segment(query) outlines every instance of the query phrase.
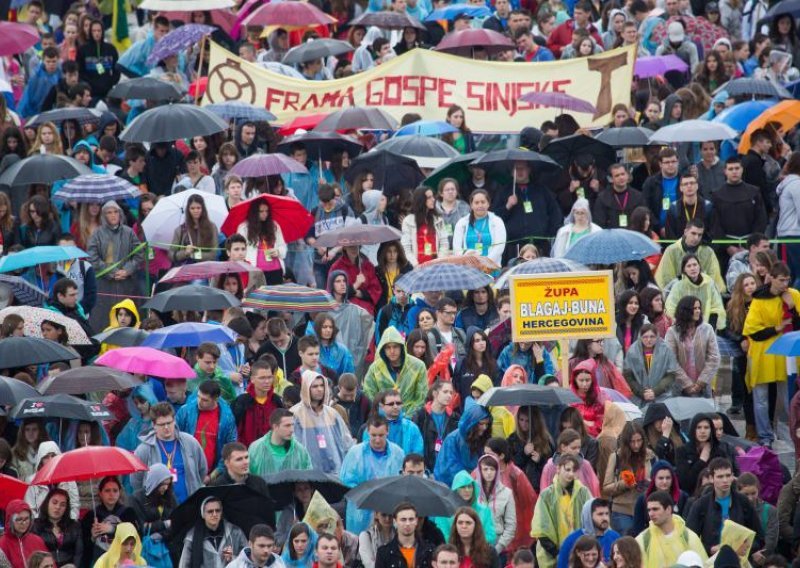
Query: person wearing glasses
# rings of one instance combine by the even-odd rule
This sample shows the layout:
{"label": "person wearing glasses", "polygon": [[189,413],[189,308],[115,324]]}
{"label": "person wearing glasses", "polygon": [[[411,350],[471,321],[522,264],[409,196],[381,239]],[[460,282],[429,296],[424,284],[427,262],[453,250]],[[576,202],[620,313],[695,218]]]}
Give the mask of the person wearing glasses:
{"label": "person wearing glasses", "polygon": [[[171,473],[176,499],[179,504],[198,489],[204,485],[204,480],[208,474],[208,466],[202,447],[192,435],[180,431],[176,428],[174,407],[168,402],[160,402],[151,407],[151,415],[153,423],[153,431],[145,436],[135,451],[135,455],[148,467],[156,463],[164,463]],[[131,482],[135,491],[143,486],[144,472],[137,472],[131,476]]]}
{"label": "person wearing glasses", "polygon": [[26,560],[36,551],[47,552],[47,548],[43,540],[32,532],[33,516],[30,506],[24,501],[20,499],[16,499],[9,502],[5,509],[5,531],[0,540],[0,550],[14,568],[26,566]]}
{"label": "person wearing glasses", "polygon": [[208,496],[201,504],[201,517],[189,531],[185,538],[178,568],[221,568],[232,562],[248,544],[247,538],[239,527],[223,519],[223,504],[221,498],[214,496]]}
{"label": "person wearing glasses", "polygon": [[[422,454],[424,450],[423,438],[417,425],[411,420],[403,415],[403,403],[400,393],[395,390],[385,390],[378,393],[373,402],[373,414],[385,417],[389,426],[388,440],[396,444],[402,448],[405,454],[413,453]],[[358,438],[364,442],[368,441],[367,425],[365,423],[360,430]]]}
{"label": "person wearing glasses", "polygon": [[439,300],[436,306],[436,321],[433,328],[427,332],[430,353],[432,359],[435,359],[444,346],[449,343],[454,345],[455,349],[452,362],[450,367],[454,368],[457,361],[461,359],[466,355],[467,349],[467,339],[464,331],[455,327],[455,321],[458,311],[457,304],[450,298],[445,297]]}

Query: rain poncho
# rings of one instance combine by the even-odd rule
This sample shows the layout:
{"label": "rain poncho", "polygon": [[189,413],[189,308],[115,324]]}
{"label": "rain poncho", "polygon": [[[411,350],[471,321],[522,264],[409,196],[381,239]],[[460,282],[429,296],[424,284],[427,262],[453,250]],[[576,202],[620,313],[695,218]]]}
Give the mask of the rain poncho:
{"label": "rain poncho", "polygon": [[557,547],[561,545],[568,535],[580,526],[582,509],[585,503],[591,499],[590,493],[576,477],[570,492],[561,487],[557,474],[553,480],[553,484],[541,492],[535,508],[532,523],[531,536],[540,540],[536,546],[536,555],[539,568],[553,568],[556,564],[556,558],[548,554],[541,542],[541,538],[546,538]]}
{"label": "rain poncho", "polygon": [[[497,538],[491,510],[479,502],[478,497],[481,489],[478,482],[466,471],[462,470],[457,473],[452,481],[451,488],[454,492],[463,487],[471,485],[473,489],[472,499],[467,505],[474,509],[480,519],[484,530],[484,534],[487,541],[491,546],[495,545]],[[450,535],[453,519],[452,515],[443,517],[435,517],[432,519],[434,523],[444,536],[447,542]]]}
{"label": "rain poncho", "polygon": [[[505,439],[513,433],[516,427],[514,416],[505,406],[494,406],[492,407],[487,407],[492,417],[492,437],[499,437]],[[484,393],[494,386],[490,378],[484,374],[480,374],[471,385],[471,389],[477,389]],[[466,398],[464,403],[465,411],[478,402],[471,396]]]}
{"label": "rain poncho", "polygon": [[[44,502],[49,491],[50,487],[46,485],[30,485],[25,494],[25,500],[33,511],[35,518],[39,515],[40,508]],[[70,517],[74,520],[79,520],[80,500],[77,484],[73,481],[58,483],[57,487],[63,489],[68,493],[70,502]],[[41,467],[41,463],[45,456],[49,454],[61,455],[62,453],[60,449],[56,443],[52,441],[45,441],[40,444],[36,454],[34,473],[25,481],[30,482]]]}
{"label": "rain poncho", "polygon": [[[401,447],[388,441],[386,448],[383,452],[377,452],[372,449],[369,442],[363,442],[350,449],[345,457],[341,467],[340,480],[347,486],[354,487],[366,481],[395,475],[402,469],[405,453]],[[353,533],[358,534],[369,527],[373,514],[371,510],[359,509],[348,500],[346,514],[346,522],[347,530]]]}
{"label": "rain poncho", "polygon": [[623,374],[633,393],[630,400],[641,407],[644,403],[641,397],[644,389],[653,389],[655,396],[655,402],[662,401],[671,396],[678,365],[675,356],[660,336],[656,341],[649,364],[647,364],[642,342],[638,340],[632,345],[625,357]]}
{"label": "rain poncho", "polygon": [[[471,471],[477,466],[477,462],[480,455],[471,451],[467,443],[468,433],[483,420],[491,420],[491,416],[485,407],[476,404],[465,410],[460,420],[458,429],[448,434],[437,457],[434,472],[435,479],[446,484],[451,484],[456,473],[462,470]],[[477,450],[482,453],[483,448]]]}
{"label": "rain poncho", "polygon": [[[329,344],[325,345],[320,340],[320,357],[319,361],[320,365],[327,367],[334,371],[339,375],[346,373],[354,373],[355,369],[352,355],[345,345],[338,341],[335,335],[333,339]],[[313,322],[309,322],[306,331],[306,335],[316,335],[314,329]]]}
{"label": "rain poncho", "polygon": [[306,525],[308,527],[309,537],[309,541],[305,552],[302,557],[296,559],[292,559],[290,550],[291,546],[288,541],[284,548],[281,558],[286,568],[310,568],[313,564],[314,553],[316,548],[317,535],[315,531]]}
{"label": "rain poncho", "polygon": [[249,446],[250,468],[250,473],[262,477],[288,469],[307,470],[312,469],[311,457],[305,447],[295,439],[290,440],[284,447],[275,449],[271,443],[271,435],[267,434],[254,442]]}
{"label": "rain poncho", "polygon": [[678,303],[683,298],[690,295],[700,299],[703,310],[703,321],[710,322],[712,314],[717,316],[715,328],[719,330],[725,330],[727,317],[722,298],[713,281],[707,274],[701,272],[700,281],[697,285],[684,275],[672,286],[666,299],[665,308],[667,315],[674,318]]}
{"label": "rain poncho", "polygon": [[[346,300],[335,308],[327,312],[333,319],[339,331],[337,338],[349,350],[354,362],[358,362],[357,375],[363,374],[366,356],[368,352],[374,325],[373,317],[364,309]],[[352,284],[344,271],[331,271],[328,277],[327,290],[332,293],[332,284],[335,277],[341,274],[347,278],[348,287]]]}
{"label": "rain poncho", "polygon": [[153,430],[152,423],[149,414],[142,416],[135,404],[135,399],[138,398],[146,401],[151,407],[158,402],[152,388],[149,384],[145,383],[136,387],[130,396],[126,398],[130,418],[116,438],[116,446],[127,450],[133,452],[140,443],[140,436],[145,434]]}
{"label": "rain poncho", "polygon": [[118,60],[118,65],[130,71],[138,76],[144,76],[148,74],[151,68],[146,62],[156,42],[152,30],[145,38],[136,42],[121,55]]}
{"label": "rain poncho", "polygon": [[[424,454],[424,442],[419,427],[412,421],[405,417],[403,411],[396,420],[389,420],[383,411],[379,409],[379,414],[388,420],[389,426],[388,440],[398,446],[407,454],[411,453]],[[368,442],[369,437],[367,428],[364,428],[362,442]]]}
{"label": "rain poncho", "polygon": [[591,536],[597,539],[601,546],[603,551],[603,556],[600,560],[607,565],[611,556],[612,545],[621,535],[610,528],[605,531],[602,535],[598,535],[592,519],[591,508],[594,498],[587,500],[583,507],[581,513],[582,522],[580,527],[568,535],[561,545],[557,562],[557,568],[569,568],[569,559],[574,545],[580,537],[586,535]]}
{"label": "rain poncho", "polygon": [[319,469],[327,473],[338,475],[345,455],[354,443],[348,428],[340,414],[329,406],[332,394],[327,380],[323,378],[323,382],[325,386],[325,394],[322,405],[318,412],[311,407],[310,387],[316,378],[322,376],[312,371],[305,370],[303,374],[300,389],[301,402],[290,408],[295,417],[295,438],[308,450],[314,469]]}
{"label": "rain poncho", "polygon": [[[130,327],[135,328],[139,328],[141,320],[137,307],[131,299],[126,298],[110,307],[108,319],[109,324],[104,331],[108,331],[120,327],[116,316],[119,309],[124,309],[133,314],[133,320]],[[109,350],[119,347],[120,346],[103,343],[101,347],[100,355]]]}
{"label": "rain poncho", "polygon": [[[362,196],[362,202],[364,206],[364,212],[359,218],[362,223],[369,225],[389,225],[386,215],[378,211],[378,207],[383,196],[382,192],[378,190],[366,190]],[[367,257],[373,266],[377,267],[377,255],[380,244],[370,244],[366,245],[361,245],[361,253]]]}
{"label": "rain poncho", "polygon": [[[131,523],[127,522],[117,524],[114,539],[108,551],[101,556],[94,565],[94,568],[116,568],[119,566],[130,565],[145,566],[148,564],[142,556],[142,546],[140,538],[135,526]],[[129,538],[134,538],[135,542],[132,558],[123,562],[120,562],[122,544]]]}
{"label": "rain poncho", "polygon": [[[574,403],[570,406],[577,408],[584,420],[587,431],[591,437],[596,437],[602,429],[605,398],[601,391],[596,379],[595,372],[596,362],[592,359],[587,359],[577,364],[571,373],[570,386],[571,390],[583,401],[579,403]],[[578,389],[576,385],[576,378],[580,371],[587,371],[591,374],[592,382],[590,388],[594,395],[594,402],[590,403],[586,403],[586,398],[578,393]]]}
{"label": "rain poncho", "polygon": [[[493,455],[484,455],[478,461],[476,472],[480,489],[479,502],[491,510],[495,531],[499,535],[495,546],[499,552],[509,549],[517,528],[516,508],[513,495],[510,489],[503,484],[500,478],[499,463]],[[495,467],[497,473],[494,482],[490,484],[489,494],[486,493],[482,477],[480,466],[485,460]]]}
{"label": "rain poncho", "polygon": [[[395,327],[388,327],[384,332],[378,345],[375,359],[364,377],[363,386],[364,393],[372,400],[379,391],[393,389],[400,391],[405,413],[412,414],[422,407],[427,396],[428,386],[426,374],[426,368],[423,362],[407,353],[404,340]],[[384,354],[385,345],[392,343],[401,345],[401,364],[399,370],[393,370]]]}
{"label": "rain poncho", "polygon": [[636,540],[642,550],[643,558],[643,567],[648,568],[657,568],[671,566],[677,563],[679,555],[688,550],[695,551],[705,563],[708,558],[703,544],[699,537],[687,527],[684,520],[679,515],[672,515],[674,529],[670,538],[666,537],[661,529],[651,523],[648,528],[637,536]]}

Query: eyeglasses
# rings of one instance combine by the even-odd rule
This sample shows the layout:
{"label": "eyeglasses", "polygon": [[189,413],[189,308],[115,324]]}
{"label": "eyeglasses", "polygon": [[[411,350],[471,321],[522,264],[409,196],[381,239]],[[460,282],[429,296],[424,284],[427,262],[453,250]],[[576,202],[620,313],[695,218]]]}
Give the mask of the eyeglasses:
{"label": "eyeglasses", "polygon": [[383,406],[401,406],[404,404],[400,401],[393,401],[391,402],[385,402],[384,401]]}
{"label": "eyeglasses", "polygon": [[172,421],[159,423],[155,423],[154,426],[160,428],[165,428],[174,424],[174,420]]}
{"label": "eyeglasses", "polygon": [[206,510],[206,514],[213,515],[221,514],[222,513],[222,509],[220,508],[221,509],[216,509]]}
{"label": "eyeglasses", "polygon": [[443,311],[441,312],[443,315],[452,316],[456,316],[458,312],[454,311]]}

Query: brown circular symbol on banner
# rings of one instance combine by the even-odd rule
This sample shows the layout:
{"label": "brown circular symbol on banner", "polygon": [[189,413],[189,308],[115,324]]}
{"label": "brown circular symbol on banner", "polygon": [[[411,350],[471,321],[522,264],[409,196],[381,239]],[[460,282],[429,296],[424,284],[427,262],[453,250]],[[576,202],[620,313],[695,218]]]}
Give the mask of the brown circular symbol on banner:
{"label": "brown circular symbol on banner", "polygon": [[207,88],[206,97],[213,103],[234,100],[252,104],[256,103],[256,88],[254,82],[250,77],[241,67],[240,63],[229,58],[225,63],[218,65],[211,69],[208,75],[209,83],[213,80],[219,83],[217,91],[223,99],[219,101],[215,100],[215,90]]}

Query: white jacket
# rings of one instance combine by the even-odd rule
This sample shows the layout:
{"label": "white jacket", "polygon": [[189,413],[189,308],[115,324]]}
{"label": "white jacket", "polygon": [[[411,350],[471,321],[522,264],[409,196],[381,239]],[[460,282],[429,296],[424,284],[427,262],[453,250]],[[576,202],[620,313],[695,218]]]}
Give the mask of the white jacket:
{"label": "white jacket", "polygon": [[[404,217],[402,224],[402,232],[401,243],[407,258],[413,267],[419,265],[418,256],[417,228],[415,218],[413,214],[409,214]],[[448,236],[443,218],[436,216],[434,222],[437,244],[437,257],[442,258],[450,255]]]}
{"label": "white jacket", "polygon": [[[573,224],[569,223],[560,228],[557,233],[551,251],[551,256],[554,258],[559,258],[564,256],[571,246],[569,240]],[[593,234],[602,230],[602,228],[594,223],[591,222],[589,234]]]}
{"label": "white jacket", "polygon": [[[247,222],[242,222],[237,229],[237,233],[244,237],[248,242],[246,256],[246,261],[257,267],[257,261],[258,247],[252,244],[249,239],[248,235]],[[287,252],[287,246],[280,227],[277,223],[273,222],[275,229],[275,244],[273,248],[277,250],[282,269],[284,267],[284,262]]]}
{"label": "white jacket", "polygon": [[[492,244],[488,247],[488,251],[484,255],[502,266],[502,255],[505,248],[507,237],[506,227],[503,220],[498,216],[491,212],[488,213],[489,225],[489,230],[491,237]],[[458,220],[454,228],[453,237],[453,254],[459,256],[463,255],[466,251],[466,236],[469,224],[470,217],[467,215]]]}

